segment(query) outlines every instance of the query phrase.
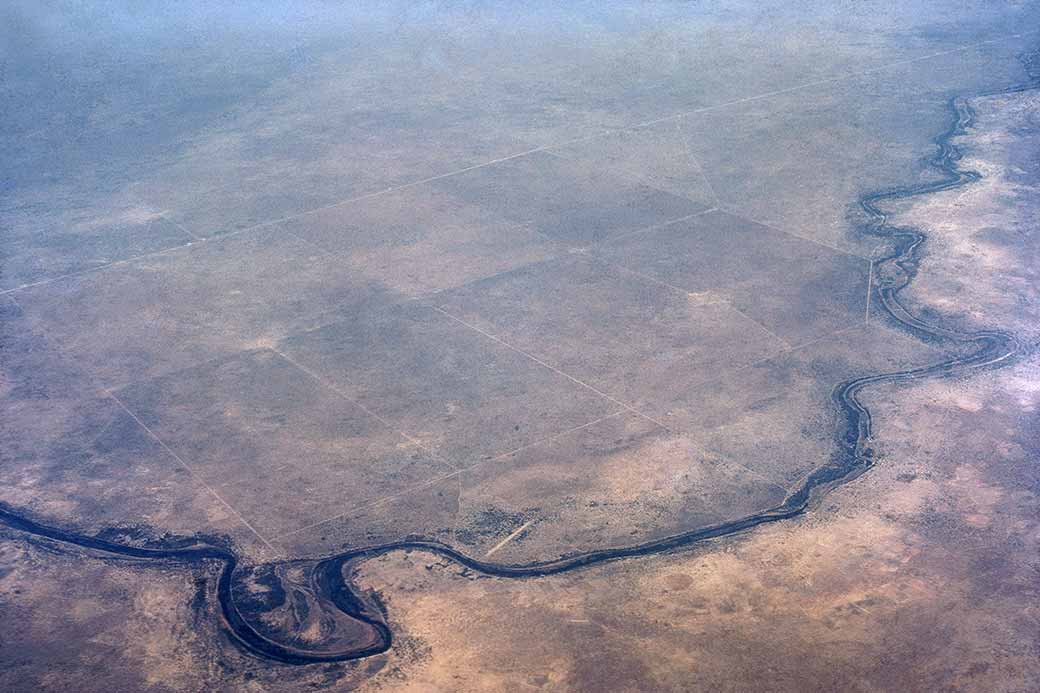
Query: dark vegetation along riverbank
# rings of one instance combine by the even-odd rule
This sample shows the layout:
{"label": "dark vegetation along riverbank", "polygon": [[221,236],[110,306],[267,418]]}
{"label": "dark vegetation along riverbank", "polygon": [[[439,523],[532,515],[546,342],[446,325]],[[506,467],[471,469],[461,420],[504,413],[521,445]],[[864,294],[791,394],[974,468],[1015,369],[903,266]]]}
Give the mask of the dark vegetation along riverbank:
{"label": "dark vegetation along riverbank", "polygon": [[[899,293],[913,281],[926,237],[920,230],[890,225],[884,208],[891,201],[934,193],[975,182],[979,173],[959,167],[960,153],[952,141],[973,125],[972,94],[949,101],[950,126],[935,139],[936,153],[930,164],[939,177],[926,183],[878,191],[864,196],[857,202],[865,218],[859,231],[881,240],[884,253],[873,264],[872,306],[880,310],[889,322],[925,341],[939,343],[957,355],[920,368],[868,375],[835,385],[832,398],[841,420],[831,458],[824,461],[776,506],[734,521],[694,529],[652,541],[622,547],[589,551],[548,561],[516,564],[481,561],[437,540],[417,538],[355,548],[319,559],[290,562],[304,571],[316,606],[352,623],[351,636],[338,638],[336,647],[307,648],[290,632],[280,632],[261,617],[286,599],[279,566],[264,566],[262,570],[243,566],[232,545],[218,539],[197,536],[165,541],[160,545],[133,546],[96,535],[79,534],[35,520],[13,507],[0,506],[0,520],[10,528],[41,538],[109,555],[182,564],[221,563],[217,593],[224,625],[237,643],[259,657],[292,665],[358,659],[387,651],[394,639],[378,599],[355,588],[350,576],[360,561],[396,551],[420,551],[438,555],[482,575],[505,578],[520,578],[558,574],[609,561],[666,552],[802,515],[827,490],[854,478],[874,466],[871,413],[858,396],[866,389],[882,383],[957,376],[1010,363],[1035,345],[1020,343],[1013,334],[996,328],[963,333],[940,321],[923,319],[904,307]],[[1027,58],[1031,82],[990,93],[994,94],[1036,89],[1040,71],[1040,60],[1034,55]],[[260,573],[268,590],[262,599],[250,594],[243,576]]]}

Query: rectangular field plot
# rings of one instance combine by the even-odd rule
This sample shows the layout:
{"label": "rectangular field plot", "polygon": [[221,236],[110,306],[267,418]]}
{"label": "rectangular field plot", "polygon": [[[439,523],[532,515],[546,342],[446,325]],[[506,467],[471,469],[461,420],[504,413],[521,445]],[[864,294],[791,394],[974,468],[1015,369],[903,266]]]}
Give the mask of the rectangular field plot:
{"label": "rectangular field plot", "polygon": [[430,184],[423,184],[317,211],[277,224],[277,228],[294,234],[330,252],[340,259],[342,268],[354,275],[382,283],[408,295],[418,295],[455,286],[548,258],[560,251],[560,246],[535,230],[496,215],[493,210],[466,202]]}
{"label": "rectangular field plot", "polygon": [[654,416],[665,414],[675,401],[685,402],[693,386],[722,372],[764,359],[785,348],[785,343],[717,297],[712,302],[584,256],[573,256],[529,267],[437,295],[430,299],[444,310],[611,396]]}
{"label": "rectangular field plot", "polygon": [[711,203],[683,197],[656,189],[638,180],[608,172],[542,152],[535,153],[438,180],[432,184],[472,204],[479,204],[505,219],[526,225],[550,237],[572,246],[582,246],[627,232],[687,216],[707,209]]}
{"label": "rectangular field plot", "polygon": [[473,330],[430,307],[409,302],[383,311],[359,312],[347,320],[287,339],[280,347],[292,359],[328,379],[341,392],[460,467],[510,451],[618,411],[621,405],[508,347]]}
{"label": "rectangular field plot", "polygon": [[133,385],[115,393],[174,453],[264,536],[277,536],[336,514],[348,507],[365,504],[450,471],[451,467],[356,405],[348,401],[271,351],[261,349]]}
{"label": "rectangular field plot", "polygon": [[713,212],[606,244],[602,257],[651,278],[693,293],[713,292],[790,344],[799,344],[864,321],[870,267],[868,261],[724,212]]}
{"label": "rectangular field plot", "polygon": [[214,240],[135,260],[102,272],[70,277],[20,292],[18,298],[33,329],[43,332],[107,387],[115,387],[271,343],[290,333],[332,321],[330,314],[369,304],[385,304],[401,297],[380,283],[342,272],[336,259],[300,239],[270,230]]}

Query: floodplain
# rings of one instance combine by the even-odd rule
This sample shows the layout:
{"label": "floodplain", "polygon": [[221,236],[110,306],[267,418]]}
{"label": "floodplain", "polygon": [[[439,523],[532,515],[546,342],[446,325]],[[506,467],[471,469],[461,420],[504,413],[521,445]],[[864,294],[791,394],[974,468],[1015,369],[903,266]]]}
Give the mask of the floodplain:
{"label": "floodplain", "polygon": [[0,639],[0,683],[9,690],[61,689],[88,676],[98,690],[297,690],[307,688],[394,690],[1032,690],[1037,684],[1037,541],[1040,294],[1036,284],[1039,120],[1036,5],[917,2],[822,9],[799,3],[541,5],[363,3],[355,7],[193,3],[159,14],[129,5],[13,7],[5,33],[10,99],[0,140],[6,182],[0,198],[0,609],[13,628]]}

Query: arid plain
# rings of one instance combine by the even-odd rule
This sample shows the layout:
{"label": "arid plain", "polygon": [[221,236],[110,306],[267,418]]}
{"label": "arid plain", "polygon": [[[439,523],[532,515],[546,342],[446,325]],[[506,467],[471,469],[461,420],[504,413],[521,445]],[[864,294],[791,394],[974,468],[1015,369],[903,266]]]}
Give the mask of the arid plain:
{"label": "arid plain", "polygon": [[0,292],[0,689],[21,690],[1036,690],[1040,685],[1040,425],[1040,248],[1035,219],[1040,218],[1040,7],[1032,3],[596,3],[571,7],[477,3],[287,5],[245,2],[229,7],[192,2],[159,12],[130,4],[15,6],[4,9]]}

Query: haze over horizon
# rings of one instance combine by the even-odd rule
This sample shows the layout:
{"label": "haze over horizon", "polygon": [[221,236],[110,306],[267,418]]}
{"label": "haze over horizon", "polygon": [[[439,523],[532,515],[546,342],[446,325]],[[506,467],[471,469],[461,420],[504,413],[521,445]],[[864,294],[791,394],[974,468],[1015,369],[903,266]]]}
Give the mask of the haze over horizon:
{"label": "haze over horizon", "polygon": [[437,2],[29,3],[0,8],[0,618],[0,688],[7,690],[947,690],[1026,691],[1038,688],[1038,472],[1040,197],[1040,5],[1033,2],[603,2],[555,3]]}

